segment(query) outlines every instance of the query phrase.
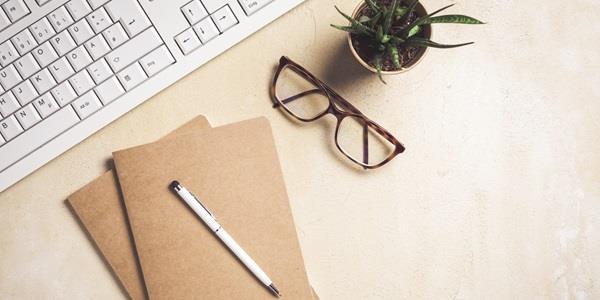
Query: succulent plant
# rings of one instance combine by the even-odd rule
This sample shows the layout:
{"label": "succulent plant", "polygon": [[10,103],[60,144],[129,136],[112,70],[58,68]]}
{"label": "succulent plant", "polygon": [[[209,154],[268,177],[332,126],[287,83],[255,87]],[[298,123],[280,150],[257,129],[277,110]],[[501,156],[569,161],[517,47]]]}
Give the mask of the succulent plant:
{"label": "succulent plant", "polygon": [[336,6],[337,11],[351,23],[347,26],[331,25],[333,27],[349,33],[354,37],[361,37],[368,42],[368,47],[373,49],[374,54],[371,63],[376,69],[380,79],[385,83],[381,75],[384,58],[389,58],[393,64],[394,68],[399,69],[403,66],[400,59],[399,50],[406,47],[418,47],[453,48],[472,44],[472,42],[457,44],[439,44],[419,34],[425,25],[436,23],[475,24],[485,24],[472,17],[456,14],[435,16],[439,13],[453,6],[454,4],[449,5],[424,16],[417,16],[413,13],[420,0],[409,0],[408,5],[403,5],[401,0],[365,0],[367,7],[358,13],[356,19],[344,13]]}

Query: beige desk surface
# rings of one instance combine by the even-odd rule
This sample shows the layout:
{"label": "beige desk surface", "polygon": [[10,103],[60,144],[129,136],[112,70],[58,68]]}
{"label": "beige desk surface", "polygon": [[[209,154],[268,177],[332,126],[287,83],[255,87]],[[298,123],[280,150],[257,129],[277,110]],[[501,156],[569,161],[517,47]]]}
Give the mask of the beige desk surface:
{"label": "beige desk surface", "polygon": [[[598,42],[600,3],[582,0],[569,2],[460,1],[451,12],[474,15],[490,23],[484,26],[435,25],[434,38],[441,42],[477,41],[474,46],[453,50],[431,50],[420,66],[406,74],[389,78],[385,87],[352,60],[343,35],[328,26],[343,21],[332,8],[335,3],[350,12],[357,0],[309,1],[110,125],[0,195],[0,299],[120,299],[124,295],[63,201],[68,195],[107,170],[106,161],[113,150],[156,139],[198,114],[205,114],[214,126],[263,115],[272,122],[310,280],[322,299],[600,299],[600,88]],[[403,141],[408,150],[385,168],[373,172],[353,171],[332,148],[332,121],[298,127],[270,107],[267,89],[276,62],[282,53],[291,56],[327,82]],[[450,3],[442,0],[425,0],[426,7],[435,8]]]}

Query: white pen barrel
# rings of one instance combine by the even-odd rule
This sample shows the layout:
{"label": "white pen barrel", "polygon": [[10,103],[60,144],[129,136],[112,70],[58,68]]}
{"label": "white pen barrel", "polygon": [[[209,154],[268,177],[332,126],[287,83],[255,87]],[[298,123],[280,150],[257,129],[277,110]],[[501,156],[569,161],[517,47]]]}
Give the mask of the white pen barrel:
{"label": "white pen barrel", "polygon": [[220,226],[218,223],[210,214],[196,199],[187,189],[182,187],[178,193],[181,197],[187,204],[206,224],[209,228],[213,231],[217,230]]}
{"label": "white pen barrel", "polygon": [[272,283],[271,279],[265,273],[257,264],[237,243],[222,227],[216,231],[216,234],[251,272],[264,284],[268,286]]}

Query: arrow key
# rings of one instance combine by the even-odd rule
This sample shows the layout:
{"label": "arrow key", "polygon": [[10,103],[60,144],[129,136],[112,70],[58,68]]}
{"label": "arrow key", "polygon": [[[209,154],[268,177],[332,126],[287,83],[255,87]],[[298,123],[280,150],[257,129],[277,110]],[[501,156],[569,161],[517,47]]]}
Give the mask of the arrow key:
{"label": "arrow key", "polygon": [[182,52],[186,55],[201,45],[200,41],[192,29],[193,28],[188,28],[188,29],[184,31],[175,37],[175,41],[179,46]]}

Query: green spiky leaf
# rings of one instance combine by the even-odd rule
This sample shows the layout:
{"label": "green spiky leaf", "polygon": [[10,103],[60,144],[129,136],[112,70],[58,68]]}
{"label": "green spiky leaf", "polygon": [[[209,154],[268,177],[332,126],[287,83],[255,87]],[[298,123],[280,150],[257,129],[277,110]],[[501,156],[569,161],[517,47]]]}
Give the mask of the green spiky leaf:
{"label": "green spiky leaf", "polygon": [[397,7],[394,14],[396,18],[403,17],[408,10],[408,8],[403,6],[399,6],[398,9]]}
{"label": "green spiky leaf", "polygon": [[421,26],[416,26],[414,27],[410,30],[408,34],[408,38],[409,38],[419,33],[421,29]]}
{"label": "green spiky leaf", "polygon": [[429,18],[424,24],[442,23],[463,24],[485,24],[485,23],[474,18],[469,16],[463,15],[443,15],[441,16],[437,16]]}
{"label": "green spiky leaf", "polygon": [[344,13],[336,6],[335,5],[335,9],[345,18],[350,22],[352,27],[357,30],[368,36],[373,36],[374,34],[373,30],[370,28],[362,24],[353,18]]}
{"label": "green spiky leaf", "polygon": [[377,13],[371,18],[371,19],[368,25],[371,28],[375,27],[375,26],[379,21],[382,16],[382,12],[381,11]]}
{"label": "green spiky leaf", "polygon": [[407,37],[412,28],[419,26],[426,23],[430,18],[438,13],[451,7],[455,5],[456,4],[451,4],[437,10],[432,13],[425,16],[419,18],[402,30],[402,36],[403,36]]}
{"label": "green spiky leaf", "polygon": [[376,12],[380,12],[378,11],[380,10],[376,3],[372,0],[366,0],[367,5],[374,11]]}
{"label": "green spiky leaf", "polygon": [[357,34],[359,35],[363,33],[362,31],[357,30],[351,26],[341,26],[333,24],[330,24],[330,26],[339,30],[340,30],[353,34]]}
{"label": "green spiky leaf", "polygon": [[401,67],[400,61],[399,58],[399,54],[398,50],[396,46],[392,44],[388,44],[388,52],[396,69],[400,69]]}
{"label": "green spiky leaf", "polygon": [[404,24],[413,10],[414,10],[419,1],[420,0],[413,0],[409,5],[407,8],[405,13],[404,13],[399,21],[400,24]]}
{"label": "green spiky leaf", "polygon": [[384,84],[388,84],[383,80],[382,71],[382,66],[383,56],[381,53],[377,53],[374,59],[374,65],[377,71],[378,76],[381,82],[383,82]]}
{"label": "green spiky leaf", "polygon": [[411,45],[415,45],[423,47],[442,48],[454,48],[469,45],[474,43],[472,42],[457,44],[441,44],[437,43],[425,38],[414,37],[404,42],[407,44]]}
{"label": "green spiky leaf", "polygon": [[398,5],[398,0],[393,0],[393,1],[389,9],[386,10],[383,26],[384,33],[387,34],[390,30],[394,16],[395,10],[397,9]]}
{"label": "green spiky leaf", "polygon": [[390,41],[390,43],[394,45],[398,45],[404,42],[405,40],[399,37],[395,36],[391,36]]}
{"label": "green spiky leaf", "polygon": [[358,20],[358,22],[363,23],[363,24],[368,22],[372,19],[371,18],[365,15],[361,16]]}

